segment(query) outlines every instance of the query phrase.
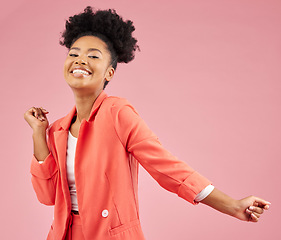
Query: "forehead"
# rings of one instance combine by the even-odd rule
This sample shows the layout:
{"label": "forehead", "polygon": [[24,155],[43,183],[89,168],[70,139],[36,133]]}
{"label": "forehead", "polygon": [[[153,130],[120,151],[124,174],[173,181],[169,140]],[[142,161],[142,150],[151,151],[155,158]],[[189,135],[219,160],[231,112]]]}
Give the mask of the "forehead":
{"label": "forehead", "polygon": [[81,50],[86,49],[92,48],[96,48],[102,51],[103,52],[108,52],[107,48],[107,44],[102,40],[99,38],[95,36],[85,36],[78,38],[73,44],[71,47],[77,47],[81,49]]}

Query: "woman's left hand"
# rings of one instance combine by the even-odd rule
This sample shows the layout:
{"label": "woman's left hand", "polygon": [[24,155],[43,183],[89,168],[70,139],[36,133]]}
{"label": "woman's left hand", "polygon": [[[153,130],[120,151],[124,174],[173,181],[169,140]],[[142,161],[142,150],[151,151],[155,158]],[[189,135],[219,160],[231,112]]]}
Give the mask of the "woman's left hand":
{"label": "woman's left hand", "polygon": [[264,211],[265,210],[269,209],[270,202],[266,201],[263,199],[253,196],[246,197],[240,200],[236,200],[229,196],[224,193],[216,188],[205,198],[200,202],[209,206],[223,213],[227,214],[243,221],[258,222],[259,218]]}
{"label": "woman's left hand", "polygon": [[269,209],[270,202],[266,201],[263,199],[253,196],[251,196],[247,197],[237,201],[237,209],[235,214],[233,216],[241,220],[253,222],[258,222],[259,218],[264,211]]}

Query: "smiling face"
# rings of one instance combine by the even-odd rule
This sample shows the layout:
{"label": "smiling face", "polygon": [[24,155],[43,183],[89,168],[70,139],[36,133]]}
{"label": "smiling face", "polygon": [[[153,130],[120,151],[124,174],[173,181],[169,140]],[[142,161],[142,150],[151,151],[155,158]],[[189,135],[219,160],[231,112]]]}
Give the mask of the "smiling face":
{"label": "smiling face", "polygon": [[111,65],[111,56],[109,51],[108,51],[106,43],[99,38],[94,36],[83,36],[74,42],[70,49],[67,57],[64,64],[64,77],[66,81],[73,91],[85,94],[93,94],[97,96],[103,90],[104,82],[106,81],[110,81],[114,74],[114,69]]}

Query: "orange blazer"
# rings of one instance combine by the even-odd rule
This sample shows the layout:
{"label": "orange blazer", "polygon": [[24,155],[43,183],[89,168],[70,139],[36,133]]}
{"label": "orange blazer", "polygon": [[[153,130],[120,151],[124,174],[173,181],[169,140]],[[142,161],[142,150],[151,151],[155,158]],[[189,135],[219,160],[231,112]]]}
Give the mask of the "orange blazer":
{"label": "orange blazer", "polygon": [[[148,127],[128,101],[117,97],[108,97],[103,90],[96,100],[92,108],[88,122],[84,118],[80,127],[77,143],[75,159],[75,179],[79,212],[82,224],[82,230],[86,240],[141,240],[145,239],[140,226],[138,200],[138,165],[141,164],[156,181],[165,189],[194,204],[194,197],[211,182],[195,171],[184,162],[179,160],[163,147],[156,136]],[[70,218],[71,208],[71,201],[67,179],[66,168],[66,153],[68,133],[72,119],[77,111],[75,105],[69,114],[51,124],[47,130],[49,154],[41,165],[33,155],[31,164],[32,184],[39,201],[46,205],[54,205],[54,219],[47,239],[64,240]]]}

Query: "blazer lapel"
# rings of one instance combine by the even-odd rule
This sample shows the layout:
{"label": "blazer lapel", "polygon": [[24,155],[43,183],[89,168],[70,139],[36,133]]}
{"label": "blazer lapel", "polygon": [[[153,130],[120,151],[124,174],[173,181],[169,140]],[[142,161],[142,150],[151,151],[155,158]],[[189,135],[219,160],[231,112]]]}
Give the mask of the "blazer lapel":
{"label": "blazer lapel", "polygon": [[[60,175],[63,192],[69,208],[71,207],[71,200],[70,195],[67,178],[66,161],[67,143],[68,137],[68,133],[70,126],[72,120],[76,112],[76,106],[74,106],[67,116],[61,119],[60,124],[60,128],[56,131],[54,131],[54,136],[55,146],[57,153],[59,167],[60,171]],[[102,92],[98,97],[94,103],[88,121],[93,121],[95,115],[100,106],[103,101],[107,96],[107,95],[103,90]]]}
{"label": "blazer lapel", "polygon": [[71,206],[71,200],[70,195],[67,178],[66,161],[67,144],[69,128],[73,117],[76,111],[76,107],[74,106],[68,115],[63,118],[60,123],[61,127],[56,131],[54,133],[54,138],[55,146],[57,153],[58,162],[60,171],[60,176],[61,180],[62,188],[67,205],[70,210]]}
{"label": "blazer lapel", "polygon": [[90,115],[88,121],[89,122],[94,121],[94,120],[96,113],[104,100],[108,97],[106,93],[103,91],[102,91],[95,101],[91,110]]}
{"label": "blazer lapel", "polygon": [[60,131],[54,132],[54,139],[57,152],[58,162],[60,171],[60,175],[62,188],[66,202],[68,207],[71,207],[71,202],[70,195],[67,178],[66,163],[66,153],[67,147],[68,131],[62,130]]}

